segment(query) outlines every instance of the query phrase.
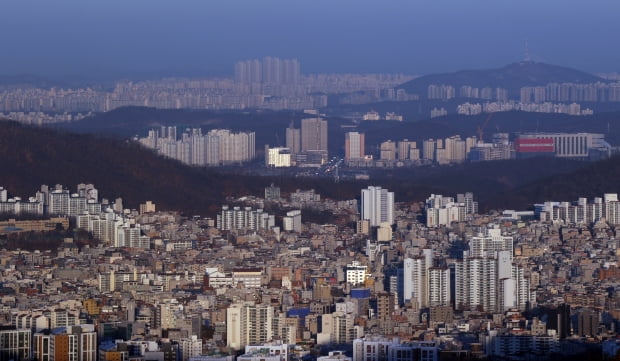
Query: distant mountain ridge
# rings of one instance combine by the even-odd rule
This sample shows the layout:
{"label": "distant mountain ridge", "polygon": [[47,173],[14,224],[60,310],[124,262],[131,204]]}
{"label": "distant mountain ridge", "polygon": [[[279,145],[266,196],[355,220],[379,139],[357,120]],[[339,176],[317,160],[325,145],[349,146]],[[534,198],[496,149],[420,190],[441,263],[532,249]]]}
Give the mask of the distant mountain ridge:
{"label": "distant mountain ridge", "polygon": [[486,87],[507,89],[511,97],[518,96],[521,87],[528,86],[541,86],[551,83],[591,83],[608,81],[595,75],[568,67],[532,62],[520,62],[510,64],[497,69],[463,70],[454,72],[428,75],[420,77],[403,84],[399,88],[405,89],[408,93],[417,94],[426,99],[429,85],[451,85],[455,87],[458,95],[458,89],[465,85],[480,88]]}

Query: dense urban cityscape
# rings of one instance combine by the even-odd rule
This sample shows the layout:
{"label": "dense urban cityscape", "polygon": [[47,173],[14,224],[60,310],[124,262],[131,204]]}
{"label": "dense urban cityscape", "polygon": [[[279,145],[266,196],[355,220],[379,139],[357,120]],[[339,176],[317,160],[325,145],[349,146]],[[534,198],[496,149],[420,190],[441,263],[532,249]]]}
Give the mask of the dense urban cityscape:
{"label": "dense urban cityscape", "polygon": [[[613,189],[590,200],[549,199],[525,209],[500,209],[483,212],[471,191],[452,195],[430,194],[424,202],[399,201],[399,195],[375,184],[361,189],[355,199],[328,199],[311,188],[282,193],[277,184],[264,189],[264,197],[238,193],[217,206],[217,214],[191,216],[176,209],[159,210],[155,194],[134,210],[123,205],[123,198],[106,199],[93,184],[80,183],[74,193],[63,185],[43,186],[31,196],[22,196],[0,186],[0,273],[0,360],[74,361],[282,361],[305,360],[338,361],[425,361],[479,359],[562,359],[576,355],[604,355],[611,358],[620,351],[617,335],[619,302],[616,227],[620,225],[620,202]],[[619,151],[601,132],[503,132],[486,130],[496,105],[517,104],[498,89],[497,103],[458,105],[458,113],[490,113],[473,135],[421,139],[415,135],[369,145],[360,124],[404,123],[408,120],[396,112],[369,111],[341,126],[344,140],[331,138],[330,124],[335,118],[322,113],[315,102],[304,103],[288,126],[273,130],[285,134],[279,145],[257,144],[257,128],[242,130],[195,126],[160,125],[127,140],[194,168],[222,167],[288,170],[292,176],[329,176],[339,181],[339,168],[353,172],[356,179],[371,180],[364,170],[437,167],[491,161],[545,157],[584,161],[608,159]],[[249,96],[271,92],[281,99],[319,92],[384,89],[376,93],[393,100],[407,93],[389,89],[404,77],[352,76],[349,85],[340,78],[303,78],[297,61],[267,58],[237,63],[235,80],[225,83]],[[90,113],[45,114],[59,103],[58,110],[97,112],[111,110],[108,94],[102,108],[94,91],[77,92],[90,101],[35,100],[38,108],[12,97],[21,90],[5,90],[4,108],[24,123],[35,123],[28,110],[51,122],[87,121]],[[548,87],[521,91],[520,105],[548,107],[547,101],[580,101],[585,99],[547,97]],[[184,83],[169,80],[150,84],[165,97],[170,86],[189,98],[194,90],[203,95],[206,82]],[[588,115],[575,103],[549,112]],[[468,98],[494,100],[470,88]],[[61,99],[71,93],[52,89],[48,95]],[[261,108],[265,103],[238,105],[234,109]],[[118,87],[115,91],[130,92],[144,85]],[[445,109],[434,108],[430,117],[446,115]],[[163,107],[188,108],[177,100]],[[454,93],[454,89],[442,86],[442,97]],[[33,101],[40,90],[22,93]],[[125,106],[143,101],[129,96]],[[329,215],[319,222],[315,214]]]}
{"label": "dense urban cityscape", "polygon": [[46,1],[7,1],[0,12],[0,33],[5,34],[0,69],[0,361],[596,361],[620,361],[620,49],[617,45],[619,2],[445,0],[440,2],[283,1],[170,0]]}
{"label": "dense urban cityscape", "polygon": [[[2,300],[0,340],[2,359],[167,360],[247,360],[272,360],[305,359],[315,353],[315,346],[334,344],[337,350],[320,360],[364,360],[380,356],[396,360],[400,351],[417,360],[437,360],[485,356],[518,359],[526,352],[539,359],[569,355],[594,349],[615,356],[618,296],[613,287],[618,280],[616,226],[620,225],[620,205],[617,194],[607,194],[594,200],[550,201],[535,206],[535,211],[507,210],[480,215],[473,193],[451,196],[431,195],[424,203],[398,203],[398,195],[380,187],[363,188],[359,199],[335,202],[307,189],[284,195],[277,186],[266,187],[264,198],[242,196],[231,200],[236,206],[222,205],[217,218],[185,217],[176,212],[158,211],[154,203],[146,200],[139,210],[124,209],[122,199],[103,199],[93,184],[79,184],[75,194],[61,185],[44,186],[25,202],[1,188],[0,205],[3,214],[15,218],[2,222],[2,233],[13,239],[33,231],[77,229],[93,236],[87,244],[77,232],[63,240],[55,250],[18,249],[2,251]],[[333,211],[333,224],[319,224],[303,221],[304,208]],[[38,220],[26,220],[26,215],[38,215]],[[284,216],[268,214],[266,207]]]}

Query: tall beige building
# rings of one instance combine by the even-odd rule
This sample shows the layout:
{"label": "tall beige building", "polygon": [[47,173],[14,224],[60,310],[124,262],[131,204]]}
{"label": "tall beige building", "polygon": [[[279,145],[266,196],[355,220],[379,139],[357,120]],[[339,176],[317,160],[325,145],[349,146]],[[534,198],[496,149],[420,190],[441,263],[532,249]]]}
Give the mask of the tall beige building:
{"label": "tall beige building", "polygon": [[396,151],[397,153],[396,143],[390,140],[383,142],[380,145],[380,159],[383,160],[395,160],[396,158]]}
{"label": "tall beige building", "polygon": [[417,143],[414,141],[410,141],[407,139],[398,142],[398,150],[397,154],[399,160],[404,160],[415,159],[419,158],[419,151],[415,153],[412,158],[412,150],[417,150]]}
{"label": "tall beige building", "polygon": [[437,147],[437,145],[434,139],[423,140],[423,149],[422,147],[423,152],[422,155],[423,159],[432,161],[435,160],[435,150]]}
{"label": "tall beige building", "polygon": [[226,322],[227,328],[227,346],[238,350],[243,348],[247,345],[263,344],[269,341],[273,338],[272,326],[274,311],[273,307],[268,305],[242,304],[233,304],[227,310],[227,318]]}
{"label": "tall beige building", "polygon": [[301,120],[301,153],[304,155],[306,164],[318,165],[323,164],[328,160],[328,121],[318,118],[309,118]]}
{"label": "tall beige building", "polygon": [[345,161],[352,159],[359,159],[364,158],[365,154],[365,137],[364,133],[354,132],[347,132],[345,135]]}
{"label": "tall beige building", "polygon": [[323,151],[327,153],[328,147],[328,125],[327,121],[319,118],[306,118],[301,121],[301,152],[314,151]]}
{"label": "tall beige building", "polygon": [[462,140],[459,135],[445,138],[444,147],[436,150],[436,160],[439,164],[458,163],[465,161],[466,157],[466,141]]}

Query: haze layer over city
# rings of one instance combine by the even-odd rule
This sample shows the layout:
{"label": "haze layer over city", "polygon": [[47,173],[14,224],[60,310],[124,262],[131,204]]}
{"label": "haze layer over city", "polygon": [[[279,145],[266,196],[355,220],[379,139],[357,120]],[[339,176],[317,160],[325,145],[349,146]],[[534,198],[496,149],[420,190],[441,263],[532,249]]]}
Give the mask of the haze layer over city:
{"label": "haze layer over city", "polygon": [[455,1],[331,1],[322,0],[304,3],[279,0],[253,1],[210,1],[188,0],[173,2],[165,0],[109,1],[102,3],[75,0],[45,1],[7,1],[0,16],[0,31],[5,34],[1,74],[33,74],[57,77],[76,75],[98,78],[108,75],[139,76],[146,74],[177,75],[231,75],[230,64],[242,59],[269,56],[300,59],[308,73],[393,73],[426,74],[472,68],[493,68],[523,59],[525,41],[529,43],[532,60],[572,67],[591,72],[617,72],[620,52],[614,45],[620,27],[614,16],[620,9],[620,5],[613,0],[577,1],[548,0],[543,2],[531,0],[502,2],[485,0]]}
{"label": "haze layer over city", "polygon": [[461,360],[611,360],[620,359],[620,182],[620,93],[619,2],[609,0],[427,1],[139,0],[126,1],[24,0],[0,4],[1,55],[0,60],[0,361],[428,361]]}

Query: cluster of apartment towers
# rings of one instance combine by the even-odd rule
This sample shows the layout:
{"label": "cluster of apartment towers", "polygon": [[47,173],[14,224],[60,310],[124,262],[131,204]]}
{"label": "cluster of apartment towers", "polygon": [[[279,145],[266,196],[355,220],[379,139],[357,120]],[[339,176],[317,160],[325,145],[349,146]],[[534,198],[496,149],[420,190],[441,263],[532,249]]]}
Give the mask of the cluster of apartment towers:
{"label": "cluster of apartment towers", "polygon": [[535,295],[530,289],[530,280],[525,275],[523,267],[513,264],[513,238],[509,236],[502,236],[500,228],[490,228],[469,241],[469,250],[463,252],[463,258],[446,265],[440,265],[434,261],[432,249],[424,249],[421,256],[405,259],[403,269],[403,300],[415,303],[422,308],[434,306],[449,306],[454,302],[456,308],[464,310],[483,310],[489,312],[501,312],[513,308],[524,309],[535,301]]}
{"label": "cluster of apartment towers", "polygon": [[[278,167],[299,166],[314,166],[323,164],[327,158],[327,120],[303,119],[301,130],[291,127],[287,128],[286,137],[286,147],[271,148],[267,145],[265,151],[266,158],[264,163],[268,166]],[[417,142],[406,139],[396,142],[389,140],[381,143],[379,149],[379,159],[383,161],[418,161],[423,160],[445,164],[465,161],[470,151],[478,145],[477,137],[469,137],[463,140],[459,135],[441,139],[432,139],[424,140],[420,149]],[[354,166],[363,165],[374,160],[371,155],[366,154],[365,141],[365,134],[358,132],[346,132],[345,137],[345,155],[344,159],[347,165]],[[500,150],[508,155],[502,155],[502,158],[510,158],[510,149],[506,147]],[[507,140],[503,140],[507,145]],[[320,124],[316,122],[325,122]]]}
{"label": "cluster of apartment towers", "polygon": [[268,145],[265,146],[265,163],[267,166],[280,167],[299,166],[304,167],[320,166],[328,160],[328,121],[318,117],[301,119],[301,128],[295,128],[293,122],[286,130],[286,147],[276,147],[272,148]]}
{"label": "cluster of apartment towers", "polygon": [[251,160],[255,157],[255,132],[235,132],[225,129],[211,129],[207,134],[203,134],[200,128],[187,129],[177,138],[177,126],[162,126],[159,130],[155,129],[150,130],[147,137],[137,139],[144,146],[154,150],[159,154],[169,158],[175,159],[189,165],[198,166],[212,166],[241,163]]}
{"label": "cluster of apartment towers", "polygon": [[[76,227],[93,233],[94,237],[112,245],[116,247],[128,247],[150,249],[150,237],[141,235],[140,224],[132,223],[126,216],[122,198],[117,198],[113,201],[103,198],[99,199],[99,191],[94,185],[81,183],[77,185],[77,192],[71,192],[62,185],[58,184],[53,186],[42,185],[33,197],[29,197],[27,201],[17,197],[8,198],[8,192],[4,187],[0,187],[0,214],[15,216],[56,216],[74,218]],[[140,213],[155,212],[155,204],[149,201],[139,205]]]}
{"label": "cluster of apartment towers", "polygon": [[[535,294],[530,291],[530,280],[525,275],[523,267],[513,264],[513,237],[502,235],[500,227],[494,226],[484,229],[469,241],[469,250],[463,252],[463,257],[447,265],[444,260],[433,260],[433,249],[424,249],[421,256],[405,258],[401,275],[394,275],[390,280],[390,290],[400,295],[401,301],[416,303],[419,308],[435,306],[450,306],[453,302],[458,309],[468,310],[503,311],[513,308],[524,309],[535,301]],[[368,221],[370,226],[394,225],[394,193],[382,188],[372,186],[362,190],[361,219]],[[477,205],[471,192],[457,196],[457,203],[450,197],[432,195],[427,201],[427,208],[434,212],[440,212],[448,206],[454,206],[464,221],[465,215],[477,213]],[[354,273],[360,270],[352,264],[347,270],[351,270],[353,279]]]}

